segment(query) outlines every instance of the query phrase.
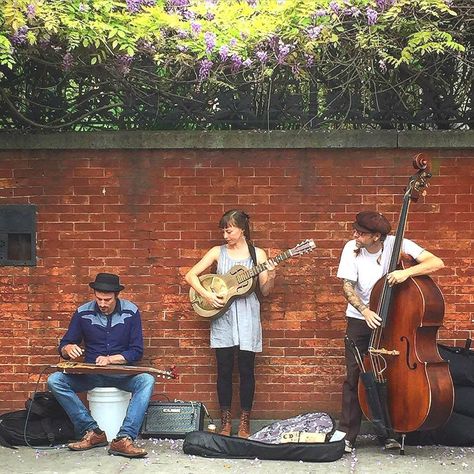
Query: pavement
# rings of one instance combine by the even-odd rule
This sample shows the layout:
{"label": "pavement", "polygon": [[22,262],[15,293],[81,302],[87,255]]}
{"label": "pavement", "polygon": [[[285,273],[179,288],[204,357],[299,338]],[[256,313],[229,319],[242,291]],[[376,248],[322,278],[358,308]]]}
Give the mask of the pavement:
{"label": "pavement", "polygon": [[352,454],[346,454],[338,461],[327,463],[315,463],[288,461],[273,461],[254,459],[237,460],[233,459],[216,459],[185,455],[182,450],[183,440],[153,439],[139,440],[138,444],[146,448],[149,454],[146,458],[134,459],[108,455],[106,447],[97,448],[84,452],[73,452],[64,447],[48,449],[38,449],[26,447],[20,447],[16,450],[0,447],[0,472],[12,474],[16,473],[27,474],[96,474],[158,473],[175,474],[231,474],[235,473],[258,474],[342,473],[379,474],[404,474],[414,472],[437,474],[452,472],[474,472],[474,447],[467,448],[436,446],[406,446],[405,455],[386,451],[378,445],[372,435],[359,436],[357,447]]}

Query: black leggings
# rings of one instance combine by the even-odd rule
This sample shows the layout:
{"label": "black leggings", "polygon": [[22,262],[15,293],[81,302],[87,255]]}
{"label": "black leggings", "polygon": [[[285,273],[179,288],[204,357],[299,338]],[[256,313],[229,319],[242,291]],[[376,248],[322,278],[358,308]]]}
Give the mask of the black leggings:
{"label": "black leggings", "polygon": [[255,359],[256,353],[251,351],[246,351],[240,350],[237,345],[236,347],[221,348],[216,348],[217,372],[217,388],[219,403],[221,409],[230,409],[232,400],[232,377],[234,362],[234,354],[236,348],[238,353],[238,364],[240,380],[240,404],[242,410],[250,411],[253,404],[255,389]]}

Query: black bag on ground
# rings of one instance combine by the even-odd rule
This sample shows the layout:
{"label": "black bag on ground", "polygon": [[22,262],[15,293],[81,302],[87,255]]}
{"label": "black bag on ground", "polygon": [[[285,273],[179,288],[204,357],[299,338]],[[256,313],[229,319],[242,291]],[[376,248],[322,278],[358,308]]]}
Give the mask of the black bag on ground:
{"label": "black bag on ground", "polygon": [[407,445],[435,445],[454,446],[465,447],[474,446],[474,418],[454,412],[453,412],[447,423],[441,427],[433,430],[411,432],[407,434],[405,441]]}
{"label": "black bag on ground", "polygon": [[461,385],[474,387],[474,351],[469,349],[470,343],[469,339],[465,347],[457,347],[438,344],[438,349],[440,354],[443,359],[449,362],[449,369],[455,386]]}
{"label": "black bag on ground", "polygon": [[462,386],[455,386],[454,389],[455,394],[454,405],[453,411],[460,414],[470,417],[474,420],[474,387]]}
{"label": "black bag on ground", "polygon": [[406,441],[406,445],[426,445],[465,446],[474,446],[474,405],[472,401],[474,400],[474,351],[469,349],[471,341],[468,339],[464,348],[462,347],[451,347],[438,344],[438,349],[440,354],[443,359],[449,362],[449,368],[453,382],[455,395],[453,412],[447,422],[442,426],[436,429],[424,431],[417,431],[407,434]]}
{"label": "black bag on ground", "polygon": [[63,417],[67,416],[67,415],[63,408],[55,398],[53,393],[49,391],[44,392],[35,392],[32,397],[27,399],[25,403],[25,408],[35,414],[41,417],[47,417],[56,418]]}
{"label": "black bag on ground", "polygon": [[256,458],[264,460],[287,460],[309,462],[328,462],[340,459],[344,453],[344,439],[332,442],[312,443],[290,443],[272,444],[235,437],[225,436],[213,433],[199,431],[195,431],[186,435],[183,446],[184,453],[194,455],[213,458],[229,458],[252,459]]}
{"label": "black bag on ground", "polygon": [[[0,415],[0,445],[11,448],[16,449],[15,446],[53,446],[74,439],[74,429],[69,417],[65,416],[53,417],[43,417],[30,412],[27,421],[28,410],[20,410]],[[26,433],[25,432],[25,424],[27,420]]]}

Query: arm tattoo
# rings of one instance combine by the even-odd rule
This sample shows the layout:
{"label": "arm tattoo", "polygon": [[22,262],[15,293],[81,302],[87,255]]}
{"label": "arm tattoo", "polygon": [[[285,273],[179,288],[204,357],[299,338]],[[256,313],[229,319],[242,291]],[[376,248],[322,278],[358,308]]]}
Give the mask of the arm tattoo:
{"label": "arm tattoo", "polygon": [[368,307],[361,301],[360,297],[356,294],[355,289],[356,282],[344,278],[343,283],[343,290],[347,301],[361,313]]}

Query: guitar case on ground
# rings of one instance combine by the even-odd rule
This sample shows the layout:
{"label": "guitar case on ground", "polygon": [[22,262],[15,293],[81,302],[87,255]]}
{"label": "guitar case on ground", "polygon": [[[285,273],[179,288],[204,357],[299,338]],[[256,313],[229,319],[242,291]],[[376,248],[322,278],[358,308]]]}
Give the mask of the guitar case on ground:
{"label": "guitar case on ground", "polygon": [[339,460],[344,453],[344,440],[319,443],[292,443],[272,444],[236,437],[232,437],[201,431],[196,431],[187,434],[183,446],[183,451],[188,454],[214,458],[225,458],[275,460],[282,460],[312,462],[329,462]]}
{"label": "guitar case on ground", "polygon": [[[345,444],[343,438],[332,441],[325,441],[329,439],[336,439],[333,419],[327,413],[317,413],[304,414],[285,420],[275,422],[265,427],[248,439],[227,436],[201,431],[195,431],[187,434],[183,446],[183,451],[187,454],[216,458],[229,458],[275,460],[285,460],[311,462],[330,462],[340,459],[344,453]],[[295,439],[311,439],[320,438],[322,442],[286,442]]]}

